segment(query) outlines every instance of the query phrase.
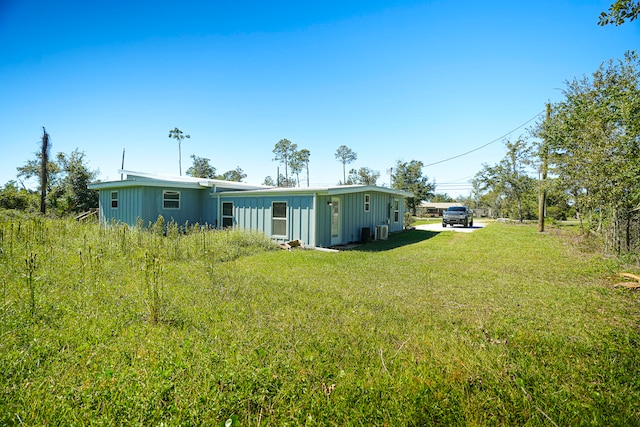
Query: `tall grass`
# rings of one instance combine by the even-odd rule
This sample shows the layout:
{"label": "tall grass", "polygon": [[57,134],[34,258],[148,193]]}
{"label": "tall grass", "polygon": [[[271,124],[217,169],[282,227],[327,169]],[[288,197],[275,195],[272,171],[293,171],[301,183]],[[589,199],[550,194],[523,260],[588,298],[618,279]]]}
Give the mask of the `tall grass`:
{"label": "tall grass", "polygon": [[[240,425],[639,425],[637,368],[640,364],[638,294],[610,287],[617,263],[581,252],[555,231],[538,235],[534,226],[494,224],[471,234],[410,231],[350,252],[275,251],[263,236],[235,231],[211,231],[192,225],[184,234],[165,224],[153,232],[117,224],[106,228],[66,220],[10,219],[0,222],[0,278],[4,286],[0,309],[0,425],[225,425],[226,421]],[[36,259],[35,315],[31,312],[25,261],[32,253]]]}

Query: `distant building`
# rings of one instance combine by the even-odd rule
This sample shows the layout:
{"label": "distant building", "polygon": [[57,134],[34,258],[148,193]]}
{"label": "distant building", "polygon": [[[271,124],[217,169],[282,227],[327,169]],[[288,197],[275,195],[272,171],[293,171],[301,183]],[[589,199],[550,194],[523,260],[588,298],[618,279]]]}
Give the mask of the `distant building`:
{"label": "distant building", "polygon": [[443,213],[447,209],[452,206],[463,206],[463,204],[455,202],[426,202],[422,201],[417,209],[417,215],[420,217],[441,217]]}

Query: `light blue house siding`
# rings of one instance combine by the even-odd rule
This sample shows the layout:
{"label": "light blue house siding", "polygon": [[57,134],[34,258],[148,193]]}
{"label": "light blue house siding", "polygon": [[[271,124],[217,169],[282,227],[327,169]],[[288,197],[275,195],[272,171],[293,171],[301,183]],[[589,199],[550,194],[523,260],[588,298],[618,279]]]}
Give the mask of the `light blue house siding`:
{"label": "light blue house siding", "polygon": [[[341,206],[340,217],[340,244],[361,241],[363,228],[367,228],[374,234],[376,226],[387,225],[389,232],[396,232],[404,229],[404,200],[403,196],[373,191],[369,189],[358,192],[342,193],[338,190],[330,194],[318,196],[318,207],[316,231],[317,246],[330,246],[334,244],[331,238],[332,233],[331,208],[329,204],[334,199],[338,199]],[[393,210],[394,199],[398,201],[399,210],[396,222]],[[368,211],[365,207],[365,195],[368,195]]]}
{"label": "light blue house siding", "polygon": [[[166,222],[173,221],[182,225],[187,222],[192,223],[197,222],[204,223],[208,219],[203,214],[210,213],[203,209],[203,202],[209,202],[208,192],[201,189],[194,189],[166,186],[161,187],[135,186],[128,186],[99,191],[99,210],[100,218],[121,222],[133,225],[141,220],[144,225],[157,220],[159,215],[163,216]],[[166,192],[173,192],[179,194],[179,208],[165,208],[163,196]],[[215,217],[215,212],[211,212],[212,217]],[[115,208],[111,205],[115,201]]]}
{"label": "light blue house siding", "polygon": [[[233,203],[233,227],[243,229],[259,231],[277,241],[301,240],[309,244],[315,241],[314,234],[315,225],[314,220],[314,196],[309,194],[304,195],[270,194],[257,195],[253,192],[249,194],[239,194],[235,192],[231,194],[220,193],[220,203]],[[275,235],[273,228],[273,203],[286,203],[286,234]]]}
{"label": "light blue house siding", "polygon": [[[392,190],[382,191],[375,191],[375,187],[335,187],[331,189],[310,190],[290,189],[282,189],[214,194],[214,198],[219,200],[220,205],[227,203],[233,203],[233,227],[259,231],[276,241],[302,240],[307,245],[313,247],[326,247],[360,241],[363,237],[363,228],[368,229],[371,234],[375,233],[376,226],[387,225],[389,232],[401,231],[404,227],[404,194]],[[286,234],[276,234],[273,229],[273,211],[275,203],[286,203]],[[332,224],[333,204],[337,202],[340,206],[336,224]],[[393,210],[396,205],[398,210]]]}
{"label": "light blue house siding", "polygon": [[162,215],[166,222],[173,221],[180,225],[197,223],[218,228],[230,227],[261,232],[274,241],[302,240],[308,247],[327,247],[359,241],[370,236],[363,235],[363,228],[373,234],[377,228],[395,232],[403,229],[404,199],[411,193],[375,186],[343,186],[316,188],[275,188],[223,181],[183,177],[165,177],[147,174],[128,172],[125,180],[90,184],[89,188],[100,190],[100,220],[104,223],[115,221],[134,225],[140,220],[145,227]]}

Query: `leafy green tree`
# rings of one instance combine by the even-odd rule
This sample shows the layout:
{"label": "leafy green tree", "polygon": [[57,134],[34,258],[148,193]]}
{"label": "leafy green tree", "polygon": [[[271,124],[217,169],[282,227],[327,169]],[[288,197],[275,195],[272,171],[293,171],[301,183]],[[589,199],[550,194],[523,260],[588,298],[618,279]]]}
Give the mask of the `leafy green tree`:
{"label": "leafy green tree", "polygon": [[196,156],[195,154],[190,156],[193,160],[193,165],[186,170],[186,175],[194,177],[210,179],[216,179],[216,168],[210,164],[210,159]]}
{"label": "leafy green tree", "polygon": [[531,211],[530,200],[535,191],[535,182],[526,171],[530,160],[530,148],[523,140],[519,139],[514,143],[506,141],[507,154],[497,165],[491,166],[484,164],[482,170],[475,175],[475,185],[480,188],[480,191],[493,193],[496,198],[494,205],[498,210],[506,209],[508,216],[515,216],[521,221],[531,218]]}
{"label": "leafy green tree", "polygon": [[357,154],[351,149],[344,145],[342,145],[335,151],[335,158],[341,162],[343,166],[343,179],[342,183],[346,184],[347,180],[346,173],[346,165],[354,162],[357,158]]}
{"label": "leafy green tree", "polygon": [[367,167],[362,167],[357,170],[355,169],[350,169],[349,175],[347,179],[346,184],[372,185],[376,185],[377,181],[380,176],[380,172],[371,169]]}
{"label": "leafy green tree", "polygon": [[550,172],[554,174],[566,193],[570,195],[580,219],[589,219],[588,225],[590,232],[603,237],[605,248],[617,252],[632,250],[640,246],[640,220],[638,216],[640,205],[640,145],[640,62],[635,52],[626,52],[624,60],[604,62],[592,75],[568,82],[564,93],[566,100],[553,105],[551,118],[538,126],[537,135],[548,141]]}
{"label": "leafy green tree", "polygon": [[297,185],[300,186],[300,181],[299,176],[300,172],[302,172],[304,165],[300,156],[300,151],[295,151],[292,155],[289,162],[289,166],[291,171],[291,174],[296,176]]}
{"label": "leafy green tree", "polygon": [[247,177],[247,175],[239,166],[235,168],[237,169],[230,170],[225,172],[217,178],[219,179],[227,181],[240,182]]}
{"label": "leafy green tree", "polygon": [[172,139],[174,139],[178,142],[179,154],[179,172],[180,176],[182,175],[181,160],[181,146],[184,139],[189,139],[191,135],[185,134],[181,130],[176,127],[175,128],[169,131],[168,137]]}
{"label": "leafy green tree", "polygon": [[600,15],[598,25],[603,26],[610,24],[620,25],[624,23],[627,19],[631,22],[638,18],[640,14],[640,2],[632,0],[617,0],[612,4],[607,12],[602,12]]}
{"label": "leafy green tree", "polygon": [[292,173],[296,174],[296,177],[298,182],[298,186],[300,185],[300,181],[299,174],[303,169],[306,169],[306,176],[307,186],[309,186],[309,169],[310,151],[307,149],[302,149],[293,153],[291,164]]}
{"label": "leafy green tree", "polygon": [[287,139],[281,139],[275,146],[272,152],[274,153],[274,161],[278,161],[279,163],[284,165],[285,169],[285,181],[288,185],[290,183],[289,176],[289,167],[294,156],[297,151],[297,144],[293,143]]}
{"label": "leafy green tree", "polygon": [[280,174],[278,178],[277,182],[273,180],[274,179],[270,176],[265,177],[264,182],[263,180],[263,185],[266,185],[276,187],[286,187],[295,186],[295,181],[292,182],[290,177],[289,181],[283,174]]}
{"label": "leafy green tree", "polygon": [[76,149],[68,156],[63,153],[58,153],[58,164],[64,175],[59,184],[61,190],[64,198],[64,211],[69,212],[81,212],[98,207],[99,199],[99,194],[97,190],[91,190],[87,188],[89,184],[95,180],[99,172],[96,170],[90,170],[85,162],[85,153],[81,152]]}
{"label": "leafy green tree", "polygon": [[446,193],[433,193],[435,194],[431,197],[430,201],[436,203],[448,203],[455,202],[455,199],[454,199]]}
{"label": "leafy green tree", "polygon": [[4,188],[0,189],[0,208],[7,209],[12,209],[24,211],[35,211],[37,208],[37,202],[36,193],[23,188],[18,188],[16,181],[10,181],[5,184]]}
{"label": "leafy green tree", "polygon": [[398,161],[392,175],[392,184],[393,188],[410,192],[414,194],[414,197],[409,197],[405,198],[406,207],[410,210],[413,216],[417,216],[417,208],[421,202],[433,196],[436,184],[428,182],[428,177],[422,174],[423,163],[420,161],[412,160],[409,162],[404,162]]}

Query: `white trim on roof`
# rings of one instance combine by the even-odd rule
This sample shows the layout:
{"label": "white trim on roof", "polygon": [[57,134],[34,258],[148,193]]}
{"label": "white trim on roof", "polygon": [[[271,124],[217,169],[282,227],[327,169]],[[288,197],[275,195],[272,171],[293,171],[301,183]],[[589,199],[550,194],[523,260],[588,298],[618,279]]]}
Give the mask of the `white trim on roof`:
{"label": "white trim on roof", "polygon": [[325,187],[274,187],[250,184],[239,182],[181,176],[175,176],[155,174],[122,170],[118,170],[118,174],[126,174],[126,179],[122,180],[99,182],[89,184],[88,189],[104,189],[145,186],[149,187],[212,188],[215,193],[218,188],[230,189],[232,191],[218,192],[216,194],[239,196],[273,195],[277,194],[288,195],[302,194],[309,195],[338,195],[365,192],[376,192],[405,197],[414,197],[413,193],[406,191],[370,185],[348,185]]}
{"label": "white trim on roof", "polygon": [[272,188],[267,186],[250,184],[241,182],[182,176],[176,176],[146,173],[123,170],[118,170],[118,174],[126,174],[126,179],[122,180],[99,182],[93,183],[88,186],[89,189],[100,189],[125,187],[146,186],[153,187],[170,186],[184,188],[201,188],[203,187],[214,188],[218,186],[223,188],[235,190],[254,190]]}
{"label": "white trim on roof", "polygon": [[384,187],[356,185],[350,185],[348,186],[324,187],[308,187],[304,188],[292,187],[274,187],[265,189],[244,191],[231,191],[220,193],[223,196],[244,196],[285,195],[339,195],[366,192],[375,192],[389,194],[397,196],[410,197],[414,197],[413,193],[400,190],[391,189]]}

